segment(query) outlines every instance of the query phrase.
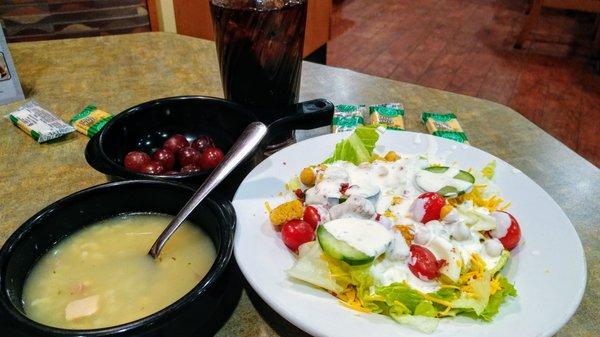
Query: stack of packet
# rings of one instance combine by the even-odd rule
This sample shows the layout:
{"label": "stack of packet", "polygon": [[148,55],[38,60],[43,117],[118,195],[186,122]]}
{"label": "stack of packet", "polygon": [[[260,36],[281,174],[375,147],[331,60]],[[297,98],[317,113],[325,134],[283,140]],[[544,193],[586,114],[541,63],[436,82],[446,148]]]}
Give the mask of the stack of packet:
{"label": "stack of packet", "polygon": [[455,114],[451,113],[443,114],[431,112],[424,112],[421,117],[422,121],[426,126],[427,130],[433,135],[457,141],[458,142],[468,144],[468,139],[459,123]]}

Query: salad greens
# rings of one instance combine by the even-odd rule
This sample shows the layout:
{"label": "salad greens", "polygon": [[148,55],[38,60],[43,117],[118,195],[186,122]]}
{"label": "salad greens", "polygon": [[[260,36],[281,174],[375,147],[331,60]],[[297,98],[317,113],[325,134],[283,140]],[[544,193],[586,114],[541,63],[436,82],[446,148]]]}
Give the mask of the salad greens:
{"label": "salad greens", "polygon": [[[298,260],[288,272],[288,275],[328,290],[336,294],[344,294],[349,288],[355,296],[355,304],[373,313],[378,313],[388,315],[400,323],[407,324],[423,332],[430,333],[437,328],[439,317],[447,317],[460,315],[489,322],[498,313],[500,305],[510,296],[515,297],[517,293],[515,288],[503,275],[490,271],[483,271],[478,278],[471,279],[462,286],[469,291],[463,291],[455,287],[442,288],[438,291],[426,294],[411,288],[407,283],[395,283],[385,286],[375,286],[368,266],[352,266],[329,257],[324,253],[317,242],[312,241],[305,244],[300,247]],[[337,297],[344,302],[344,296]]]}
{"label": "salad greens", "polygon": [[336,293],[340,293],[344,290],[345,286],[336,282],[330,271],[328,263],[322,258],[323,253],[317,242],[312,241],[299,247],[299,258],[292,268],[288,271],[288,275],[306,282]]}
{"label": "salad greens", "polygon": [[[442,317],[464,316],[490,322],[508,297],[517,295],[516,289],[500,272],[510,257],[510,253],[498,240],[499,249],[487,266],[481,254],[483,250],[475,250],[465,257],[458,256],[455,249],[453,255],[437,253],[445,257],[439,261],[448,265],[460,259],[460,263],[452,264],[457,277],[449,277],[447,273],[438,274],[439,281],[434,288],[412,287],[409,283],[410,279],[399,277],[382,283],[380,274],[374,275],[376,268],[387,268],[384,263],[387,257],[367,255],[329,233],[324,226],[315,224],[318,241],[310,241],[299,246],[298,257],[294,265],[287,272],[289,276],[326,290],[338,298],[342,304],[357,311],[382,314],[426,333],[434,332]],[[437,214],[438,223],[430,226],[441,225],[442,218],[453,216],[461,220],[447,220],[445,231],[453,231],[451,235],[463,235],[459,230],[463,227],[470,232],[477,232],[474,243],[480,245],[486,240],[494,241],[487,234],[498,226],[492,212],[505,209],[508,204],[502,205],[503,200],[497,197],[499,189],[493,182],[497,162],[493,161],[480,170],[461,171],[452,178],[468,182],[473,185],[452,196],[447,195]],[[335,167],[340,160],[356,165],[383,159],[372,154],[380,135],[375,127],[359,126],[350,136],[338,142],[332,155],[324,161],[323,168],[317,168],[316,175],[328,167]],[[390,220],[390,229],[402,234],[399,252],[404,245],[408,251],[415,237],[415,232],[401,232],[409,226]],[[387,196],[391,201],[387,211],[379,211],[372,219],[379,221],[379,217],[396,220],[390,207],[402,202],[406,196]],[[306,196],[316,188],[314,180],[310,185],[296,178],[286,185],[287,190],[293,190],[305,184],[314,189],[307,189]],[[421,171],[444,173],[450,168],[446,166],[418,167]],[[445,252],[450,251],[444,244],[443,238],[436,238],[430,246]],[[410,269],[416,259],[407,263],[410,271],[423,281],[422,277]],[[343,196],[330,210],[341,205],[347,198]],[[388,166],[393,167],[395,159],[385,157]],[[340,194],[344,183],[348,189],[349,182],[344,182],[340,187]],[[314,201],[310,204],[307,197],[306,206],[315,205]],[[360,183],[369,186],[367,182],[355,179]],[[419,217],[416,222],[427,222]],[[355,167],[346,162],[341,165]],[[382,186],[380,194],[385,194]],[[348,169],[352,174],[358,174]]]}
{"label": "salad greens", "polygon": [[498,313],[500,305],[505,302],[508,296],[515,297],[517,294],[517,292],[513,285],[503,276],[499,274],[498,279],[500,286],[500,290],[497,291],[492,295],[490,297],[487,305],[483,311],[478,317],[486,321],[491,321],[494,316]]}
{"label": "salad greens", "polygon": [[324,163],[331,163],[340,160],[351,162],[357,165],[363,162],[366,162],[370,160],[376,143],[379,138],[379,135],[376,129],[372,127],[363,126],[359,126],[348,138],[344,139],[336,144],[334,152],[332,156],[324,161]]}

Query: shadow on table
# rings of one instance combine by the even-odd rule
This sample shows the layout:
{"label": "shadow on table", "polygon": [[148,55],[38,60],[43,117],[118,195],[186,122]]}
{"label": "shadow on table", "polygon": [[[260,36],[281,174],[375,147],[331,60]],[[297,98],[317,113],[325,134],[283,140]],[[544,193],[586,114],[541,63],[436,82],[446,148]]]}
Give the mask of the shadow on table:
{"label": "shadow on table", "polygon": [[232,315],[239,302],[245,282],[236,262],[232,259],[225,275],[224,274],[217,285],[219,289],[216,291],[223,295],[221,296],[217,309],[208,320],[206,325],[202,326],[200,331],[194,337],[206,337],[213,336],[222,328]]}
{"label": "shadow on table", "polygon": [[310,337],[310,335],[295,326],[286,320],[266,304],[252,288],[245,279],[243,281],[246,292],[253,306],[259,314],[278,335],[283,336],[306,337]]}

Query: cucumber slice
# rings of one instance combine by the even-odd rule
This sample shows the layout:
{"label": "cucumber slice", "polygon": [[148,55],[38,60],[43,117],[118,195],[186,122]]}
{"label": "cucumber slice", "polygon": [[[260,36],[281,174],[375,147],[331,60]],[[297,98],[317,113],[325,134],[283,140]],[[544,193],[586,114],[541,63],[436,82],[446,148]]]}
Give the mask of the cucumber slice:
{"label": "cucumber slice", "polygon": [[446,186],[441,189],[437,191],[437,193],[445,197],[450,197],[457,196],[464,193],[464,191],[460,191],[456,188],[452,186]]}
{"label": "cucumber slice", "polygon": [[[445,197],[455,197],[464,194],[466,190],[459,190],[453,186],[445,186],[436,192]],[[452,178],[468,182],[472,184],[476,181],[473,175],[466,171],[460,170],[458,174],[457,174]],[[446,172],[449,168],[444,166],[431,166],[424,169],[425,170],[434,173],[442,173]]]}
{"label": "cucumber slice", "polygon": [[[475,182],[475,179],[473,175],[466,171],[460,170],[458,174],[454,176],[454,178],[468,182],[473,183]],[[446,172],[449,168],[444,166],[431,166],[424,169],[430,172],[437,173],[442,173]]]}
{"label": "cucumber slice", "polygon": [[344,242],[337,239],[322,226],[317,227],[317,235],[318,241],[323,251],[331,257],[335,259],[343,261],[351,265],[361,265],[369,263],[373,261],[374,257],[369,256],[361,252]]}

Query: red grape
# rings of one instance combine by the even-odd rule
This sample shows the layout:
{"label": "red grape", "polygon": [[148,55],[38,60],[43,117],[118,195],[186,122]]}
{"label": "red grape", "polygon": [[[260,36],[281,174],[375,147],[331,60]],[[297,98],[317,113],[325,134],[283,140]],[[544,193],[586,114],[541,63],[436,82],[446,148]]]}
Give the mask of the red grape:
{"label": "red grape", "polygon": [[202,171],[201,167],[200,167],[195,164],[191,164],[182,167],[180,172],[183,174],[193,173]]}
{"label": "red grape", "polygon": [[175,157],[173,153],[169,150],[165,148],[157,150],[154,154],[153,153],[152,159],[162,165],[165,170],[170,170],[174,167],[175,161]]}
{"label": "red grape", "polygon": [[164,168],[157,162],[153,161],[146,164],[142,167],[140,172],[146,174],[153,174],[151,175],[157,174],[161,174],[164,172]]}
{"label": "red grape", "polygon": [[195,164],[199,161],[201,157],[201,153],[197,150],[193,148],[189,147],[188,147],[181,149],[177,155],[178,161],[181,166],[187,166],[185,165]]}
{"label": "red grape", "polygon": [[212,139],[208,136],[204,135],[203,136],[199,136],[197,139],[192,142],[191,146],[201,152],[204,152],[205,149],[209,147],[214,147],[214,143]]}
{"label": "red grape", "polygon": [[218,148],[214,147],[207,147],[202,154],[199,163],[204,169],[212,169],[219,165],[219,164],[223,159],[224,155],[222,151]]}
{"label": "red grape", "polygon": [[175,134],[169,138],[164,142],[163,147],[169,150],[173,153],[175,154],[181,149],[189,146],[189,142],[187,140],[183,135],[179,134]]}
{"label": "red grape", "polygon": [[132,151],[127,153],[124,159],[124,166],[128,169],[133,171],[140,172],[142,167],[149,163],[150,163],[151,159],[149,155],[143,152],[139,151]]}

